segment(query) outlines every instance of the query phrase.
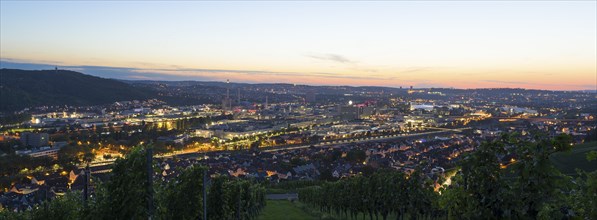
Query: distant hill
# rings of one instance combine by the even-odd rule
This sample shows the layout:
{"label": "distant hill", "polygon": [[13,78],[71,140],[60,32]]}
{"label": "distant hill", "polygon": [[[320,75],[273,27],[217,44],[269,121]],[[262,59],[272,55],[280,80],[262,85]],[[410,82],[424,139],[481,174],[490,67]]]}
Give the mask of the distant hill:
{"label": "distant hill", "polygon": [[41,70],[37,71],[12,69],[0,69],[0,111],[9,111],[18,110],[29,107],[48,105],[93,105],[106,104],[118,101],[129,100],[142,100],[154,97],[154,91],[141,88],[137,88],[129,84],[115,80],[101,78],[67,70]]}

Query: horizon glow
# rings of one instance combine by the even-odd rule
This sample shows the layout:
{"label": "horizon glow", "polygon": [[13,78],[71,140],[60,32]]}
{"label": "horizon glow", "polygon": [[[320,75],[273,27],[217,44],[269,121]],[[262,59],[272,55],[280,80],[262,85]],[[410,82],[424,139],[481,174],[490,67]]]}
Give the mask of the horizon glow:
{"label": "horizon glow", "polygon": [[[535,1],[513,2],[508,1],[456,2],[425,1],[421,2],[400,1],[392,2],[91,2],[30,2],[0,1],[0,57],[4,68],[11,63],[22,63],[56,65],[88,74],[121,79],[187,80],[231,81],[255,83],[290,83],[320,85],[447,87],[466,88],[518,88],[560,90],[584,90],[597,89],[597,1]],[[99,69],[106,67],[112,71],[107,75]]]}

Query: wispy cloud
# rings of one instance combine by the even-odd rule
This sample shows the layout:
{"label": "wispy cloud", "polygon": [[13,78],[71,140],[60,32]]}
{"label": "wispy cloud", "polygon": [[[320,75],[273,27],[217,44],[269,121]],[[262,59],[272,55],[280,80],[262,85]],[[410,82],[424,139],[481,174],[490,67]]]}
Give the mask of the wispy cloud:
{"label": "wispy cloud", "polygon": [[314,54],[307,54],[303,56],[313,59],[339,64],[338,66],[335,65],[329,66],[335,68],[347,68],[345,69],[364,73],[376,73],[380,71],[375,68],[367,67],[369,66],[364,66],[359,62],[355,60],[347,58],[346,56],[336,54],[326,53],[318,53]]}
{"label": "wispy cloud", "polygon": [[412,67],[404,69],[398,72],[401,74],[414,73],[415,73],[423,71],[426,71],[430,69],[430,67]]}
{"label": "wispy cloud", "polygon": [[356,63],[356,61],[351,60],[341,55],[335,54],[311,54],[307,55],[304,55],[310,58],[327,61],[350,64]]}
{"label": "wispy cloud", "polygon": [[507,84],[533,84],[533,83],[517,81],[512,81],[496,80],[481,80],[484,82],[496,83]]}

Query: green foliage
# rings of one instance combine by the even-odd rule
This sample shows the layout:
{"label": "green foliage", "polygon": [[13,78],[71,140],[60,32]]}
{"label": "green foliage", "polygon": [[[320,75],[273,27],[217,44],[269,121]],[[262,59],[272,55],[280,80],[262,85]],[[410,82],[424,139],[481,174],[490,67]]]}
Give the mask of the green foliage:
{"label": "green foliage", "polygon": [[147,174],[147,168],[146,151],[141,147],[137,147],[123,159],[119,158],[115,163],[110,180],[105,185],[105,195],[103,203],[106,206],[100,207],[104,215],[114,219],[145,219],[149,211],[147,206],[149,197],[152,192],[148,191]]}
{"label": "green foliage", "polygon": [[0,219],[11,219],[18,220],[16,219],[39,220],[53,219],[70,220],[74,220],[83,219],[82,213],[84,208],[82,204],[82,200],[80,194],[71,192],[59,198],[50,201],[46,201],[30,211],[26,212],[19,213],[11,212],[0,212]]}
{"label": "green foliage", "polygon": [[408,176],[404,173],[391,171],[380,171],[368,177],[359,176],[330,183],[326,183],[321,186],[315,186],[304,188],[299,191],[299,199],[303,202],[313,206],[317,207],[322,211],[344,216],[347,218],[356,218],[359,213],[365,214],[366,213],[370,216],[380,216],[385,220],[392,212],[399,216],[425,216],[430,217],[437,216],[438,210],[436,204],[433,202],[436,198],[432,188],[429,183],[424,183],[424,176],[416,172]]}
{"label": "green foliage", "polygon": [[34,158],[24,155],[9,155],[11,156],[0,157],[0,191],[10,187],[11,183],[24,177],[25,174],[29,174],[33,172],[36,168],[42,167],[52,167],[55,163],[51,158],[45,157],[40,157]]}
{"label": "green foliage", "polygon": [[14,155],[15,153],[15,149],[12,147],[19,145],[19,141],[17,140],[3,140],[5,141],[0,141],[0,155],[6,154],[10,155]]}
{"label": "green foliage", "polygon": [[597,160],[597,151],[592,151],[588,153],[587,153],[586,157],[588,162],[589,161]]}
{"label": "green foliage", "polygon": [[216,176],[212,181],[208,196],[208,219],[234,219],[240,216],[240,219],[252,219],[257,217],[261,210],[265,205],[265,190],[262,186],[251,184],[245,180],[231,180],[223,176]]}
{"label": "green foliage", "polygon": [[5,176],[3,175],[8,175],[18,173],[24,169],[32,170],[39,166],[48,167],[52,166],[54,163],[51,158],[45,158],[41,157],[37,158],[33,158],[28,156],[12,155],[14,156],[2,157],[0,160],[0,175]]}
{"label": "green foliage", "polygon": [[[479,206],[477,200],[473,200],[469,199],[469,194],[465,188],[460,186],[453,186],[448,190],[443,190],[440,198],[439,199],[439,204],[442,209],[445,210],[447,215],[449,219],[471,219],[476,213],[475,208]],[[452,181],[457,182],[462,182],[461,176],[455,176]]]}
{"label": "green foliage", "polygon": [[27,121],[31,119],[31,115],[29,114],[10,114],[8,115],[4,115],[0,117],[0,125],[15,124]]}
{"label": "green foliage", "polygon": [[352,150],[348,151],[346,157],[347,161],[353,162],[356,163],[362,163],[366,158],[366,152],[362,150],[358,149],[354,148],[356,149],[350,149]]}
{"label": "green foliage", "polygon": [[[575,180],[573,189],[570,196],[569,203],[573,205],[574,211],[578,212],[579,216],[584,216],[590,219],[597,219],[597,199],[597,170],[592,172],[586,172],[578,169],[579,176]],[[592,151],[587,154],[587,160],[590,161],[594,160],[593,156],[597,156],[597,151]]]}
{"label": "green foliage", "polygon": [[39,208],[32,212],[31,219],[54,219],[73,220],[82,219],[82,213],[83,207],[82,202],[82,198],[80,194],[71,192],[67,194],[59,199],[55,199],[44,203],[39,206]]}
{"label": "green foliage", "polygon": [[261,142],[259,141],[255,141],[250,144],[250,149],[253,150],[258,150],[259,146],[260,148]]}
{"label": "green foliage", "polygon": [[577,189],[573,195],[573,199],[571,200],[575,202],[575,210],[579,212],[583,216],[589,217],[591,219],[597,219],[597,202],[597,171],[593,171],[595,172],[588,173],[585,178],[580,178],[576,181],[578,182]]}
{"label": "green foliage", "polygon": [[204,167],[194,165],[182,171],[175,181],[164,183],[157,195],[159,203],[157,215],[162,219],[198,219],[203,217],[203,175],[206,168]]}
{"label": "green foliage", "polygon": [[515,151],[519,158],[518,162],[513,165],[512,173],[517,177],[513,183],[513,189],[517,194],[521,206],[519,212],[523,215],[535,218],[541,213],[546,213],[551,208],[559,207],[562,200],[562,190],[565,189],[566,178],[555,168],[549,159],[550,154],[560,151],[565,151],[570,149],[570,137],[566,135],[561,135],[552,140],[547,140],[543,139],[533,143],[525,143],[518,146]]}
{"label": "green foliage", "polygon": [[[453,185],[442,191],[440,204],[450,219],[505,219],[556,219],[572,217],[576,211],[577,215],[586,216],[582,211],[582,207],[586,202],[571,208],[572,201],[579,201],[585,194],[574,193],[590,189],[583,185],[583,179],[578,180],[579,184],[574,191],[571,178],[563,175],[554,167],[550,160],[550,155],[557,152],[570,150],[570,137],[566,135],[557,136],[553,139],[540,138],[533,141],[522,141],[512,135],[507,135],[499,141],[484,143],[474,152],[466,156],[462,161],[462,175],[458,175],[452,179]],[[507,154],[516,154],[518,159],[506,169],[500,169],[500,162],[497,156]]]}
{"label": "green foliage", "polygon": [[219,177],[212,179],[212,185],[211,185],[208,197],[208,207],[211,207],[208,211],[208,219],[225,219],[231,212],[230,207],[226,205],[230,202],[229,194],[224,192],[225,188],[224,184],[226,180],[225,181],[225,177]]}
{"label": "green foliage", "polygon": [[[503,174],[500,169],[500,164],[497,155],[505,153],[504,142],[501,141],[482,144],[474,153],[466,156],[462,161],[462,184],[456,187],[455,192],[449,194],[463,200],[457,202],[464,205],[458,210],[451,210],[460,216],[467,218],[481,218],[485,216],[510,217],[512,212],[513,205],[508,203],[511,199],[509,193],[511,188],[504,182]],[[454,195],[463,192],[469,197],[462,197],[462,195]]]}

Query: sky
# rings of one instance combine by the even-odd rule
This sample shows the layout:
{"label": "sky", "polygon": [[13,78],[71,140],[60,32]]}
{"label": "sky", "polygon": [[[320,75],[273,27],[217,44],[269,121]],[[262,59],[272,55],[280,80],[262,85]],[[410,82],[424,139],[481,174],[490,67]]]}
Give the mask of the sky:
{"label": "sky", "polygon": [[467,88],[519,88],[561,90],[582,90],[597,89],[597,1],[447,1],[311,2],[284,2],[262,1],[240,2],[214,2],[180,1],[176,2],[144,1],[117,2],[112,1],[0,1],[0,68],[47,69],[55,66],[107,78],[127,79],[225,81],[257,83],[268,82],[324,85],[444,87]]}

